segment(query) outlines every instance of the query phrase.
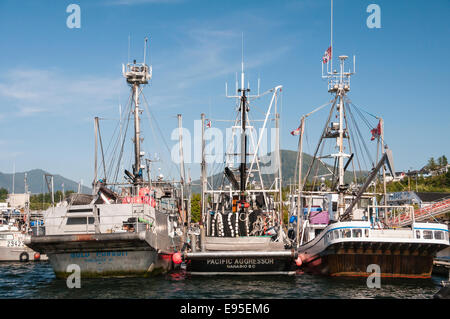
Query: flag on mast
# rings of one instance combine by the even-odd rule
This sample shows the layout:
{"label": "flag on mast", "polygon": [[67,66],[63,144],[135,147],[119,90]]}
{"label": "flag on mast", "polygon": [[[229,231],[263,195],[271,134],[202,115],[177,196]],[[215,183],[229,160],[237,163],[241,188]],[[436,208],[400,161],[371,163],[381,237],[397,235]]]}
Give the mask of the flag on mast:
{"label": "flag on mast", "polygon": [[332,47],[330,46],[325,52],[322,59],[324,64],[327,63],[331,59],[332,55]]}
{"label": "flag on mast", "polygon": [[293,136],[297,136],[300,135],[301,128],[301,124],[296,130],[291,131],[291,135]]}
{"label": "flag on mast", "polygon": [[371,132],[372,135],[371,140],[372,141],[381,136],[381,123],[380,120],[376,128],[372,129]]}
{"label": "flag on mast", "polygon": [[206,122],[206,127],[211,128],[211,120],[207,119],[206,120],[207,124]]}

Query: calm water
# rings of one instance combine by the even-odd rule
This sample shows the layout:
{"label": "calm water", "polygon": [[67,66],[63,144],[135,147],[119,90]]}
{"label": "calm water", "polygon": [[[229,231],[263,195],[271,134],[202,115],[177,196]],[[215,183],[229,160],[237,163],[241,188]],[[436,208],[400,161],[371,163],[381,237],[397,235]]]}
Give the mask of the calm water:
{"label": "calm water", "polygon": [[65,280],[56,279],[50,264],[47,262],[31,263],[0,263],[0,298],[190,298],[336,298],[431,298],[440,289],[439,282],[447,278],[434,276],[429,280],[393,280],[381,279],[381,289],[371,289],[367,288],[365,279],[358,279],[350,278],[346,279],[302,274],[290,277],[277,277],[273,276],[261,277],[189,277],[178,273],[152,278],[131,278],[89,279],[81,280],[81,289],[68,289]]}

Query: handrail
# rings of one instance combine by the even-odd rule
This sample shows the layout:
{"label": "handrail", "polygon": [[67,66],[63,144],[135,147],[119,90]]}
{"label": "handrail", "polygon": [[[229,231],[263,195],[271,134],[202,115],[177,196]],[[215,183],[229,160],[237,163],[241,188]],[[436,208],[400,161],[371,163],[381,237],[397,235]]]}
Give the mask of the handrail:
{"label": "handrail", "polygon": [[406,225],[417,220],[422,220],[429,217],[434,218],[434,216],[439,215],[445,213],[450,210],[450,196],[449,196],[442,199],[431,202],[431,204],[421,208],[414,210],[413,216],[405,214],[397,216],[398,220],[396,223],[395,217],[391,219],[391,224],[396,225]]}

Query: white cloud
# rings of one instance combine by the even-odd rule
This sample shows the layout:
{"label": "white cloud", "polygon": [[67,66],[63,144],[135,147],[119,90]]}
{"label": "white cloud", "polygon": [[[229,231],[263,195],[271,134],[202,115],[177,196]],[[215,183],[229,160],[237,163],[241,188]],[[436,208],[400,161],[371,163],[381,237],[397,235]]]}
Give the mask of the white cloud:
{"label": "white cloud", "polygon": [[31,116],[42,113],[57,112],[63,113],[81,109],[99,109],[116,104],[118,92],[123,83],[121,77],[117,77],[113,78],[87,75],[88,76],[74,76],[63,72],[58,69],[9,69],[0,79],[0,101],[4,105],[9,105],[8,109],[4,108],[3,112],[8,112],[10,116]]}

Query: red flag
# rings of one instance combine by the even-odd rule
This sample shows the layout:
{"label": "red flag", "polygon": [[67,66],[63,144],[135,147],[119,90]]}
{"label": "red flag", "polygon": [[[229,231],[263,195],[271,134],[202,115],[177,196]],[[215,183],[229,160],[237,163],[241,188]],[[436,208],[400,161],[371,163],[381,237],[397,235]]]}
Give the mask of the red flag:
{"label": "red flag", "polygon": [[371,141],[375,140],[375,139],[380,137],[381,135],[381,123],[380,120],[376,128],[372,129],[371,132],[372,134]]}
{"label": "red flag", "polygon": [[291,135],[296,136],[300,135],[301,126],[300,126],[295,130],[291,131]]}
{"label": "red flag", "polygon": [[207,119],[206,122],[207,120],[206,127],[211,128],[211,121]]}
{"label": "red flag", "polygon": [[326,63],[331,59],[332,55],[332,50],[331,45],[325,52],[322,59],[324,64],[325,63]]}

